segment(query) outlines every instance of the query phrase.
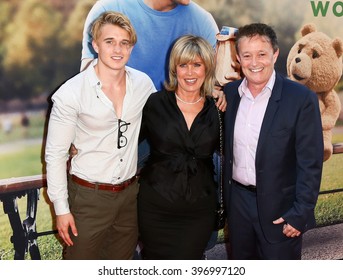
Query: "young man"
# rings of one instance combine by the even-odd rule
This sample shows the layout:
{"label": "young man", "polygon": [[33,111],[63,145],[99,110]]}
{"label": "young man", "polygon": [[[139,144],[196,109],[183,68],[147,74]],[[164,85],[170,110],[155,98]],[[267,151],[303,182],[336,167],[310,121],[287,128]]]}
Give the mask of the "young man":
{"label": "young man", "polygon": [[[136,199],[138,188],[136,177],[137,167],[137,148],[143,107],[149,95],[156,90],[150,78],[145,74],[126,65],[137,39],[135,31],[127,17],[117,12],[107,12],[98,17],[92,26],[92,45],[98,56],[87,69],[69,80],[52,96],[53,106],[50,116],[46,148],[48,194],[54,205],[56,216],[56,223],[59,234],[67,245],[65,259],[132,259],[137,242],[137,222]],[[78,151],[71,161],[70,174],[66,175],[66,164],[68,157],[68,151],[71,144],[75,145]]]}
{"label": "young man", "polygon": [[225,182],[227,190],[227,205],[231,251],[233,259],[301,259],[302,233],[315,226],[314,211],[320,186],[323,158],[323,141],[320,112],[316,95],[306,87],[285,78],[275,72],[274,67],[279,51],[276,35],[272,28],[264,24],[250,24],[239,29],[236,44],[237,54],[245,79],[228,84],[224,89],[227,98],[228,108],[224,121],[225,127]]}

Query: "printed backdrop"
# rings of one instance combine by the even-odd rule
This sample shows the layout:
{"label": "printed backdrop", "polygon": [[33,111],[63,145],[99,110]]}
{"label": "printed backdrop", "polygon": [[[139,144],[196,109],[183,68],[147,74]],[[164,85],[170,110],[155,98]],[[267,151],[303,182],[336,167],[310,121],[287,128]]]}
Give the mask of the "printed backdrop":
{"label": "printed backdrop", "polygon": [[[49,97],[59,85],[67,79],[78,73],[80,64],[81,40],[84,20],[95,0],[70,0],[66,1],[54,0],[0,0],[0,179],[41,174],[45,173],[44,158],[44,139],[46,131],[46,123],[49,107]],[[277,0],[196,0],[196,2],[213,14],[219,28],[226,26],[238,27],[251,22],[262,22],[272,25],[277,33],[280,45],[280,54],[276,68],[286,76],[286,62],[289,50],[300,37],[300,28],[307,23],[315,23],[318,30],[325,33],[332,38],[337,37],[343,38],[343,1]],[[7,216],[3,214],[2,204],[0,202],[0,254],[2,255],[12,246],[9,241],[10,232]],[[47,207],[38,214],[50,216],[48,200],[43,192],[39,203]],[[334,133],[343,136],[343,113],[337,123]],[[45,220],[44,225],[38,225],[40,230],[49,230],[54,226],[50,219]],[[342,102],[342,81],[336,88]],[[335,166],[338,170],[342,166]]]}

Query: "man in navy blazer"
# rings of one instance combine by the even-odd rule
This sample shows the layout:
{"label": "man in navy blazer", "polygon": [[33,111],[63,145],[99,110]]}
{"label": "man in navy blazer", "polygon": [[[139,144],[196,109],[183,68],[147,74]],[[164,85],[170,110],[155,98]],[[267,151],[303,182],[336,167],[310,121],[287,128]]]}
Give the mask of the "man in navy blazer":
{"label": "man in navy blazer", "polygon": [[245,79],[227,84],[224,89],[228,106],[224,119],[225,132],[224,181],[231,251],[231,259],[301,259],[302,235],[305,231],[315,226],[314,209],[317,201],[321,179],[323,160],[323,143],[321,119],[317,96],[306,87],[283,77],[273,69],[279,53],[276,34],[270,26],[259,23],[253,23],[240,28],[236,40],[237,59],[240,63]]}

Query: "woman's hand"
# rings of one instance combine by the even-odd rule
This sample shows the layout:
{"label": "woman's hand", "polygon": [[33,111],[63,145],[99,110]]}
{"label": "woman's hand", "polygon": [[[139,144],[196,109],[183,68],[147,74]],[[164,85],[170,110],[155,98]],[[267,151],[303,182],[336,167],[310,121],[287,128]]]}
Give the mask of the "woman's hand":
{"label": "woman's hand", "polygon": [[212,96],[217,100],[216,102],[216,106],[223,112],[227,111],[226,110],[227,104],[225,95],[221,88],[222,87],[215,87],[214,92],[213,90]]}

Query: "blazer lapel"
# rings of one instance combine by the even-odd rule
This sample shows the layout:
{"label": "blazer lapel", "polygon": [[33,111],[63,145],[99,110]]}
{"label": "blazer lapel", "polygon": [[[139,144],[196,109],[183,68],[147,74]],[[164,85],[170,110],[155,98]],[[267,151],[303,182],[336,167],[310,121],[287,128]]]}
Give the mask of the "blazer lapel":
{"label": "blazer lapel", "polygon": [[229,124],[229,128],[228,130],[230,134],[229,135],[229,146],[231,151],[233,151],[233,144],[234,130],[235,120],[236,118],[239,105],[241,99],[237,89],[237,92],[234,97],[232,101],[232,107],[230,111]]}
{"label": "blazer lapel", "polygon": [[283,77],[278,74],[276,74],[276,78],[272,93],[267,106],[264,118],[262,124],[260,133],[257,147],[256,154],[255,165],[257,162],[258,157],[259,159],[259,154],[263,146],[264,142],[268,136],[269,131],[275,115],[279,107],[279,101],[281,98],[282,89],[283,83]]}

